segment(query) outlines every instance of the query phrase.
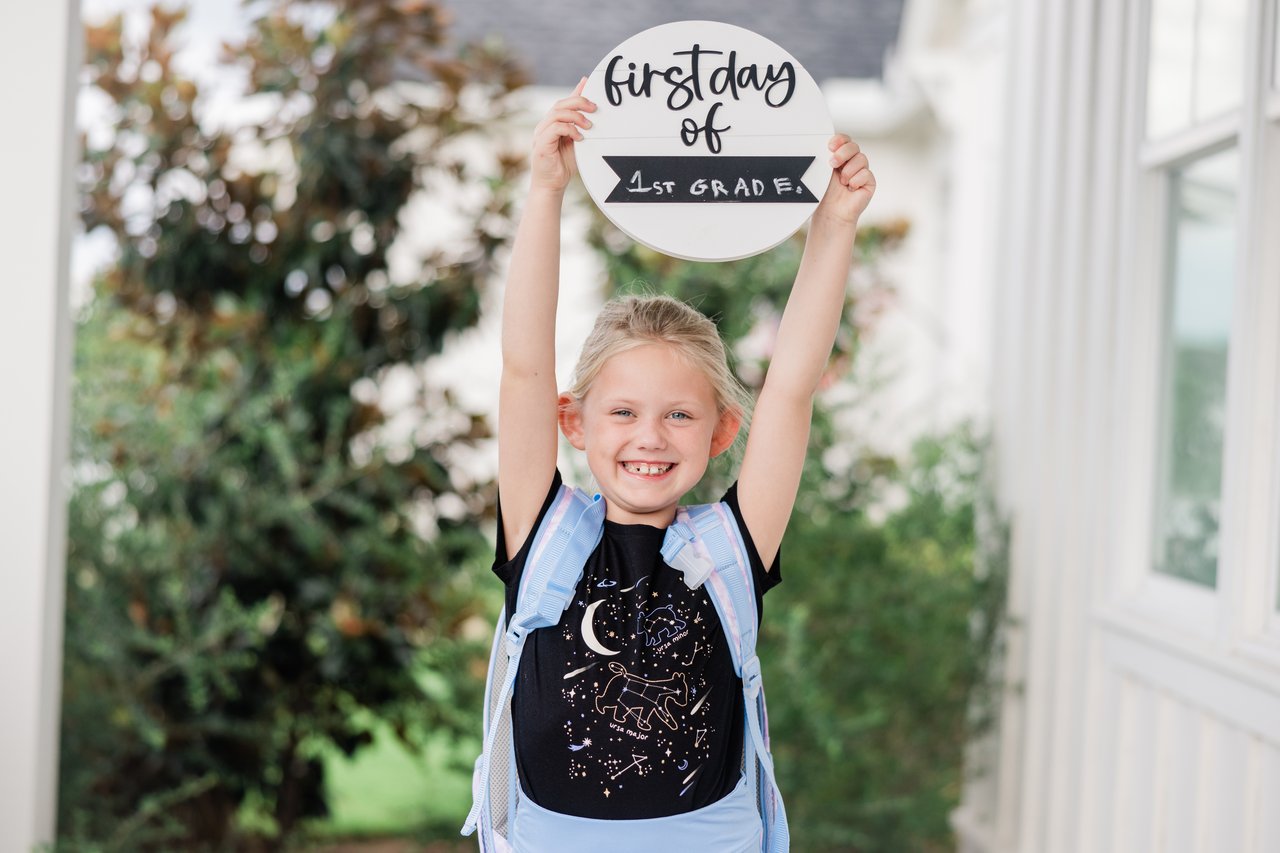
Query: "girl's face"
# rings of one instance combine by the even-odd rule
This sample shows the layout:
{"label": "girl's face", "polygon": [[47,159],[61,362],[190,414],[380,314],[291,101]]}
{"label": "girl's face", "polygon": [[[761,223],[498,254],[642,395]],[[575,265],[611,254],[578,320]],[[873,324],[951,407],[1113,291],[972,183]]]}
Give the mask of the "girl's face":
{"label": "girl's face", "polygon": [[678,501],[700,480],[710,459],[727,448],[736,435],[740,419],[733,413],[718,414],[714,390],[706,376],[687,362],[675,348],[661,344],[647,344],[612,356],[603,366],[581,403],[575,406],[567,395],[561,395],[560,427],[572,445],[586,453],[589,466],[606,501],[608,519],[619,523],[642,523],[663,528],[672,522]]}

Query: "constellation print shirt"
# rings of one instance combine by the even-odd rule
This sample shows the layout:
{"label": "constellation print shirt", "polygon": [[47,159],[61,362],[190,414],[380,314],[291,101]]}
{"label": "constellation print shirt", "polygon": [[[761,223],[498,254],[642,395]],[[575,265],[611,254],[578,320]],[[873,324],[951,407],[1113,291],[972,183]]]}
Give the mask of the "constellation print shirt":
{"label": "constellation print shirt", "polygon": [[[600,819],[652,818],[687,812],[711,804],[732,791],[740,778],[744,727],[742,690],[717,613],[704,588],[689,590],[680,571],[664,564],[660,550],[666,530],[642,524],[629,525],[606,521],[601,544],[588,560],[574,597],[558,625],[533,632],[525,644],[513,699],[513,728],[519,777],[524,793],[541,806],[561,813]],[[739,513],[736,484],[723,496],[743,533],[752,567],[758,609],[764,592],[780,581],[778,559],[767,573]],[[507,613],[512,613],[530,542],[508,559],[500,525],[494,571],[506,583]],[[547,511],[561,482],[558,471],[538,518]]]}

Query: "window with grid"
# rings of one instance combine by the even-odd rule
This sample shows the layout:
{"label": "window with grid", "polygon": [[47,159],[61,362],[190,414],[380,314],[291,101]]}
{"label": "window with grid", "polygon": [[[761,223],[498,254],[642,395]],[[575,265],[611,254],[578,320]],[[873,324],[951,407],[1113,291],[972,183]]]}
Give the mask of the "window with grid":
{"label": "window with grid", "polygon": [[1237,272],[1237,190],[1240,179],[1237,132],[1244,90],[1247,0],[1151,0],[1145,125],[1149,164],[1164,172],[1167,194],[1163,283],[1162,385],[1154,515],[1153,569],[1157,572],[1209,587],[1216,586],[1231,312]]}

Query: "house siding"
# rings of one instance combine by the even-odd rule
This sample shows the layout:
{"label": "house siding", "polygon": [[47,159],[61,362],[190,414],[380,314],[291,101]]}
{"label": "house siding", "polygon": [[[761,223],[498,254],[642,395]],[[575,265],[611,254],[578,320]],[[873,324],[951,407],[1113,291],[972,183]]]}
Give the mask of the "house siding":
{"label": "house siding", "polygon": [[[1262,264],[1244,264],[1238,294],[1252,302],[1235,316],[1223,505],[1222,568],[1216,590],[1161,578],[1149,570],[1160,373],[1165,186],[1161,169],[1143,162],[1142,91],[1147,3],[1094,0],[1010,3],[1008,158],[1002,206],[1005,234],[997,255],[993,396],[998,502],[1012,524],[1010,612],[1000,721],[995,731],[971,747],[971,777],[954,821],[963,851],[990,853],[1144,853],[1148,851],[1226,851],[1252,853],[1280,850],[1280,672],[1274,643],[1244,616],[1275,605],[1256,601],[1276,573],[1273,528],[1277,510],[1274,371],[1275,351],[1257,342],[1275,339],[1280,316]],[[1241,238],[1277,232],[1275,203],[1257,203],[1255,218],[1243,217]],[[1237,143],[1250,154],[1259,120],[1246,104]],[[1274,2],[1253,0],[1250,14],[1274,13]],[[1253,68],[1255,43],[1242,59]]]}

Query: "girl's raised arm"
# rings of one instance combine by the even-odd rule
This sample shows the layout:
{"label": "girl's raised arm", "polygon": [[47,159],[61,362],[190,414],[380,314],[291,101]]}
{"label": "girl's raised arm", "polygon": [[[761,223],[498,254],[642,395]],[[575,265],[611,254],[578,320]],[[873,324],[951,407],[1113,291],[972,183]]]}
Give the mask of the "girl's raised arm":
{"label": "girl's raised arm", "polygon": [[754,411],[739,480],[739,506],[765,566],[770,566],[777,552],[791,514],[807,448],[814,393],[827,366],[843,308],[857,222],[876,190],[866,157],[847,136],[837,135],[830,142],[832,174],[828,187],[812,219],[800,268],[785,308],[768,372]]}
{"label": "girl's raised arm", "polygon": [[535,129],[531,159],[531,183],[514,242],[504,298],[501,338],[502,366],[498,416],[499,488],[502,505],[503,534],[508,556],[516,553],[531,532],[552,480],[557,456],[557,391],[555,371],[555,317],[558,297],[561,213],[564,190],[576,170],[573,143],[582,138],[579,128],[591,127],[584,113],[596,107],[581,95],[585,77],[571,96],[557,102]]}

